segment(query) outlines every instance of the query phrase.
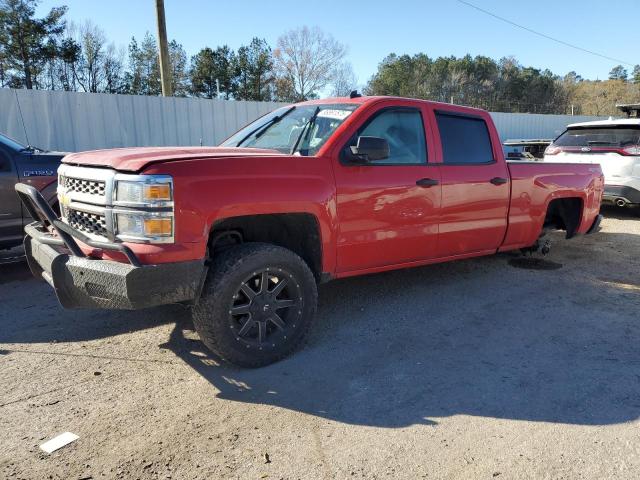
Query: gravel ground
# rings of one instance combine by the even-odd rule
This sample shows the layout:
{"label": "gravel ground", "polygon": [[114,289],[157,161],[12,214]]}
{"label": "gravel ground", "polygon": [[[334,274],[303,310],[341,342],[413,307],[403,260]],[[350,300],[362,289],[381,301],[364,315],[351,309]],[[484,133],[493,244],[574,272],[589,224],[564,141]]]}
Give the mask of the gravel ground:
{"label": "gravel ground", "polygon": [[[482,478],[490,479],[561,478],[639,478],[640,343],[640,219],[625,211],[606,209],[602,233],[565,242],[557,234],[547,260],[515,268],[510,254],[332,282],[321,287],[319,314],[307,346],[289,359],[260,370],[242,370],[221,364],[198,343],[185,310],[175,307],[136,312],[62,311],[48,285],[31,278],[23,262],[0,267],[0,478],[48,479],[151,478],[205,479]],[[80,435],[77,441],[48,456],[37,445],[66,430]]]}

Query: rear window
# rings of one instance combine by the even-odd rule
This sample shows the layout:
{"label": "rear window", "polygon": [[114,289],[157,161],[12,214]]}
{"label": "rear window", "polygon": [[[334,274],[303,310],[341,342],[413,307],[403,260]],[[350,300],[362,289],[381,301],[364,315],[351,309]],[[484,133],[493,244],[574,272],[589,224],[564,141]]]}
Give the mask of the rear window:
{"label": "rear window", "polygon": [[554,145],[562,147],[577,147],[600,146],[625,147],[640,144],[640,128],[630,128],[624,127],[575,128],[569,129],[554,141]]}
{"label": "rear window", "polygon": [[444,164],[486,164],[494,161],[492,147],[487,126],[484,120],[477,118],[438,112],[436,118],[442,146]]}

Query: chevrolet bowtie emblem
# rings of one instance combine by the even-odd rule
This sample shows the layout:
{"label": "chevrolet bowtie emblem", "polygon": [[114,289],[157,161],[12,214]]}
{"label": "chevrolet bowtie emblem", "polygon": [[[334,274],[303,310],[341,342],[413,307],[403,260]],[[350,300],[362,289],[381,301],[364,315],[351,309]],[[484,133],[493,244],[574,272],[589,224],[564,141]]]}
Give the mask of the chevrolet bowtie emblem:
{"label": "chevrolet bowtie emblem", "polygon": [[68,206],[70,202],[70,200],[68,196],[67,197],[65,193],[61,193],[59,197],[59,201],[62,206]]}

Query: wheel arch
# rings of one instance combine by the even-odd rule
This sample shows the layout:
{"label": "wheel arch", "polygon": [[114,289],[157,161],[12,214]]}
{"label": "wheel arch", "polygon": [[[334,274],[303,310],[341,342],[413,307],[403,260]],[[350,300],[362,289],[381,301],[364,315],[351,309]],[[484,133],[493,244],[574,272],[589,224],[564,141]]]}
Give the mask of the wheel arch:
{"label": "wheel arch", "polygon": [[579,196],[558,196],[549,199],[546,206],[545,215],[542,226],[542,230],[549,229],[557,229],[566,231],[566,238],[569,239],[576,235],[581,224],[584,210],[584,199]]}
{"label": "wheel arch", "polygon": [[215,221],[210,229],[207,243],[208,255],[212,257],[230,246],[242,243],[255,242],[269,243],[289,249],[301,257],[308,265],[318,282],[326,279],[327,274],[323,272],[323,253],[320,223],[317,217],[311,213],[305,212],[294,212],[290,213],[260,214],[225,217]]}

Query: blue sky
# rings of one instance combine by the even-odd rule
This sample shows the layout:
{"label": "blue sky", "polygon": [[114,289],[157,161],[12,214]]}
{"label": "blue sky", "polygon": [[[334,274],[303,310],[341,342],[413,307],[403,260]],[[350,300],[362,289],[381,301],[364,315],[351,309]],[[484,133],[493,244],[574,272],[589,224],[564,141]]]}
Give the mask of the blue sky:
{"label": "blue sky", "polygon": [[[604,79],[617,63],[568,48],[509,25],[453,0],[336,1],[242,0],[231,2],[196,0],[165,0],[168,35],[183,44],[189,56],[204,46],[227,44],[234,49],[249,42],[253,36],[264,38],[273,46],[281,32],[304,25],[318,26],[349,47],[348,59],[352,64],[360,84],[364,84],[376,70],[378,64],[388,53],[409,54],[424,52],[432,57],[454,55],[485,55],[493,58],[514,55],[523,65],[549,69],[560,75],[573,70],[590,79]],[[534,0],[530,1],[484,0],[468,0],[482,8],[543,33],[597,52],[635,64],[640,64],[637,29],[624,20],[640,18],[640,0]],[[42,0],[38,12],[42,14],[53,6],[66,4],[69,8],[67,19],[79,22],[89,19],[101,27],[116,45],[126,46],[132,36],[142,37],[146,31],[155,33],[154,0]]]}

